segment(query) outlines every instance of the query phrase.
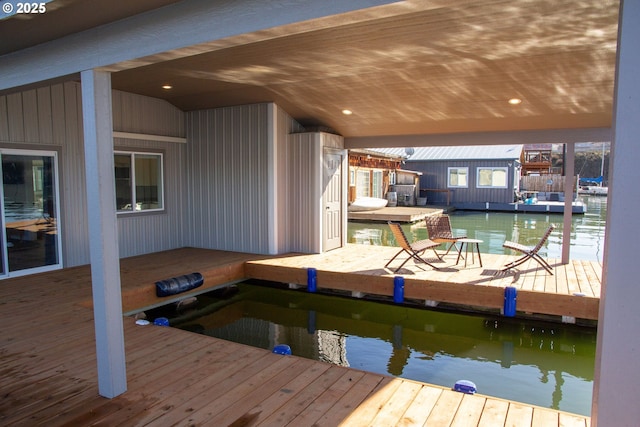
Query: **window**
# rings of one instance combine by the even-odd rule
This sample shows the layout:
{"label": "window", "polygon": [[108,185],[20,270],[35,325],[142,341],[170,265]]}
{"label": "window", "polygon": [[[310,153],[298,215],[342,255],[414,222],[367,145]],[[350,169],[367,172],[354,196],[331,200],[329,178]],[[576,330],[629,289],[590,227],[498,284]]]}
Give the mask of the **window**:
{"label": "window", "polygon": [[467,188],[468,186],[468,167],[448,167],[448,187],[452,187]]}
{"label": "window", "polygon": [[119,152],[114,154],[116,194],[116,208],[118,212],[134,212],[163,210],[163,168],[162,155],[153,153],[123,153]]}
{"label": "window", "polygon": [[356,178],[357,179],[356,186],[356,197],[370,197],[371,179],[371,175],[369,170],[358,170]]}
{"label": "window", "polygon": [[478,167],[477,170],[477,188],[507,188],[507,179],[508,171],[506,167],[497,167],[493,168],[489,167]]}
{"label": "window", "polygon": [[383,172],[380,170],[374,170],[373,173],[373,179],[372,196],[378,198],[383,198]]}

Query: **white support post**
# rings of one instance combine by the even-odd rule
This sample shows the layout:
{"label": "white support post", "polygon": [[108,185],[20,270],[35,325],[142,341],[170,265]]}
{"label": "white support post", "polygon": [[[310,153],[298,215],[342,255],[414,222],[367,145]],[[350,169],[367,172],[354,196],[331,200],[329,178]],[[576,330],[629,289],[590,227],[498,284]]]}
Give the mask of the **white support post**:
{"label": "white support post", "polygon": [[573,209],[573,193],[575,189],[573,182],[573,177],[575,174],[575,143],[565,144],[565,150],[564,169],[565,173],[564,192],[565,197],[564,206],[564,214],[562,246],[562,251],[561,260],[562,264],[568,264],[570,256],[570,245]]}
{"label": "white support post", "polygon": [[640,133],[640,85],[638,78],[640,67],[640,27],[637,20],[640,15],[640,1],[621,1],[613,122],[614,126],[614,138],[612,142],[607,213],[602,292],[599,308],[599,315],[591,423],[592,427],[617,426],[637,426],[640,419],[640,406],[637,401],[640,394],[640,366],[637,362],[640,357],[640,335],[637,328],[640,323],[638,272],[638,256],[640,249],[637,226],[640,209],[640,192],[637,187],[640,180],[640,151],[637,146]]}
{"label": "white support post", "polygon": [[109,73],[93,70],[81,72],[82,105],[87,195],[87,208],[90,242],[90,251],[98,375],[99,394],[105,397],[112,398],[126,391],[126,373],[118,246],[115,195],[111,85],[111,77]]}

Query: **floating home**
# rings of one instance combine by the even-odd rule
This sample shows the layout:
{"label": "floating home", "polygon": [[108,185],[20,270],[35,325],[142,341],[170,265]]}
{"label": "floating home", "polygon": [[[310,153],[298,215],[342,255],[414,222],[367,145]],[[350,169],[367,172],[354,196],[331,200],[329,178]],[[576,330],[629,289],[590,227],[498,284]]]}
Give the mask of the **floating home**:
{"label": "floating home", "polygon": [[[463,210],[537,212],[563,212],[565,204],[552,202],[541,194],[529,192],[529,197],[521,195],[521,185],[523,153],[523,145],[505,145],[422,147],[408,150],[395,148],[383,149],[382,152],[390,154],[412,153],[403,160],[407,168],[421,173],[419,187],[420,195],[426,197],[429,204],[444,205]],[[572,213],[585,213],[585,206],[577,201],[572,208]],[[555,202],[562,201],[556,197]]]}
{"label": "floating home", "polygon": [[[95,327],[98,392],[111,398],[125,392],[127,383],[120,289],[120,258],[189,246],[261,254],[328,251],[345,244],[348,176],[347,149],[545,143],[567,143],[566,173],[573,176],[575,143],[612,141],[611,185],[592,420],[592,425],[635,425],[640,415],[635,399],[640,367],[631,362],[639,347],[636,329],[640,292],[633,267],[640,243],[630,232],[636,229],[640,152],[637,145],[640,86],[637,81],[640,3],[630,2],[570,0],[557,7],[519,2],[506,9],[502,3],[391,1],[326,2],[295,0],[274,3],[245,0],[215,2],[158,0],[123,2],[95,0],[89,9],[82,0],[50,1],[28,14],[2,8],[0,55],[0,153],[3,159],[2,276],[7,279],[90,263]],[[321,123],[339,133],[306,132]],[[43,283],[42,287],[62,287],[60,283]],[[564,241],[570,239],[570,227],[565,227]],[[571,206],[564,202],[565,218]]]}

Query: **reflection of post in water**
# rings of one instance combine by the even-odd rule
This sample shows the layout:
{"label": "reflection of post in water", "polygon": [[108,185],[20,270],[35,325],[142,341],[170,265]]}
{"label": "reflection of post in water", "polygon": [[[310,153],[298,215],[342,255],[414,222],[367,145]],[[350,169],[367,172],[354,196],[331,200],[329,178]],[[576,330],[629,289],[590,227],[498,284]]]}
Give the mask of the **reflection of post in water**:
{"label": "reflection of post in water", "polygon": [[554,390],[552,394],[552,409],[556,409],[560,408],[560,403],[562,400],[562,387],[564,384],[564,379],[561,371],[557,370],[554,373],[555,382],[555,386]]}
{"label": "reflection of post in water", "polygon": [[314,334],[316,330],[316,311],[314,310],[309,310],[308,313],[307,326],[307,330],[309,334]]}
{"label": "reflection of post in water", "polygon": [[402,346],[402,335],[403,333],[401,325],[394,325],[392,333],[392,346],[393,348],[387,366],[388,373],[395,376],[400,376],[410,357],[410,349],[406,346]]}
{"label": "reflection of post in water", "polygon": [[514,345],[513,341],[502,341],[502,354],[501,367],[506,368],[510,368],[513,361],[514,355]]}
{"label": "reflection of post in water", "polygon": [[[551,397],[552,397],[551,408],[554,409],[560,409],[560,403],[562,400],[562,388],[564,384],[564,379],[561,370],[555,370],[553,376],[554,376],[555,384],[554,390]],[[549,375],[549,371],[540,369],[541,375],[540,382],[546,384],[548,381]]]}

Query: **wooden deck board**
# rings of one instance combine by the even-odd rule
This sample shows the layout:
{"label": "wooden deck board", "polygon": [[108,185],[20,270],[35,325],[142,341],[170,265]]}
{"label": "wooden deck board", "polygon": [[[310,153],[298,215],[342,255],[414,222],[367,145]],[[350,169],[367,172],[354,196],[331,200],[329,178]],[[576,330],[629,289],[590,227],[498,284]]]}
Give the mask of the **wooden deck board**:
{"label": "wooden deck board", "polygon": [[354,410],[344,422],[344,426],[356,426],[371,425],[373,421],[384,405],[393,395],[400,386],[403,381],[396,379],[381,382],[376,389],[375,393],[373,393],[365,400],[365,404],[361,405]]}
{"label": "wooden deck board", "polygon": [[418,383],[406,382],[402,382],[398,388],[383,405],[371,424],[377,426],[391,426],[400,424],[405,412],[413,401],[418,393],[422,389],[422,385]]}
{"label": "wooden deck board", "polygon": [[380,385],[392,380],[388,377],[384,377],[380,375],[363,374],[359,380],[354,379],[355,383],[351,388],[348,393],[344,395],[326,412],[316,421],[315,425],[329,427],[339,425],[349,425],[346,421],[351,415],[355,408],[358,408],[367,398],[371,394],[373,390],[377,390]]}
{"label": "wooden deck board", "polygon": [[532,407],[516,403],[510,403],[505,423],[506,426],[515,427],[530,427],[531,425],[533,414],[533,409]]}
{"label": "wooden deck board", "polygon": [[[90,272],[87,266],[7,280],[0,283],[0,322],[0,382],[4,399],[0,400],[0,425],[96,426],[193,425],[366,425],[501,425],[529,418],[533,427],[552,425],[589,426],[588,418],[477,395],[463,395],[444,388],[340,367],[292,356],[279,356],[267,351],[161,326],[140,326],[131,318],[124,319],[128,390],[112,400],[99,397],[97,386],[93,315],[86,302],[91,300]],[[138,304],[154,304],[158,298],[148,292],[156,278],[171,277],[193,271],[205,271],[213,286],[224,283],[240,262],[263,263],[267,273],[293,283],[306,280],[305,267],[316,266],[320,284],[336,281],[343,289],[390,293],[393,274],[381,268],[396,252],[395,248],[348,248],[321,255],[272,257],[188,249],[123,260],[123,296],[136,295]],[[506,257],[483,255],[483,269],[478,264],[454,268],[455,257],[446,256],[444,264],[449,270],[439,272],[410,263],[401,271],[406,280],[407,294],[426,299],[447,298],[461,291],[482,304],[496,305],[505,283],[519,284],[515,274],[493,274]],[[598,289],[596,266],[582,262],[575,277],[581,287],[586,280],[591,289]],[[552,300],[559,296],[530,291],[521,291],[525,305],[546,295]],[[590,298],[565,295],[559,306],[570,311],[572,306]],[[519,272],[519,277],[530,273],[535,266],[525,265]],[[254,266],[242,266],[245,276]],[[543,297],[540,305],[550,304]],[[351,252],[356,263],[350,264]]]}
{"label": "wooden deck board", "polygon": [[294,377],[288,377],[289,381],[275,392],[267,396],[258,404],[249,409],[239,418],[232,424],[241,425],[257,425],[262,423],[267,419],[275,412],[279,411],[288,404],[290,400],[295,398],[297,394],[304,391],[326,372],[331,366],[324,364],[320,365],[316,364],[310,364],[308,368]]}
{"label": "wooden deck board", "polygon": [[487,399],[473,398],[469,396],[464,396],[454,417],[451,427],[458,427],[473,426],[477,425],[481,416],[486,400]]}
{"label": "wooden deck board", "polygon": [[273,426],[275,427],[287,425],[292,422],[297,415],[306,411],[310,405],[315,404],[315,400],[324,394],[324,391],[332,387],[344,374],[344,368],[337,366],[332,366],[319,376],[289,399],[276,411],[272,412],[267,418],[259,423],[263,426]]}
{"label": "wooden deck board", "polygon": [[425,425],[449,425],[452,423],[464,396],[463,394],[449,390],[443,390],[440,396],[426,421]]}
{"label": "wooden deck board", "polygon": [[434,409],[438,400],[445,389],[438,387],[422,387],[405,412],[400,425],[415,426],[421,426],[425,424],[426,420]]}
{"label": "wooden deck board", "polygon": [[479,422],[477,427],[486,427],[501,426],[505,425],[509,404],[509,402],[491,399],[488,399],[485,405]]}
{"label": "wooden deck board", "polygon": [[344,370],[342,376],[333,384],[324,391],[305,409],[298,414],[290,421],[290,425],[299,426],[310,425],[317,425],[318,420],[326,413],[345,395],[350,392],[354,385],[354,381],[358,380],[364,376],[364,372],[358,372],[350,370]]}

